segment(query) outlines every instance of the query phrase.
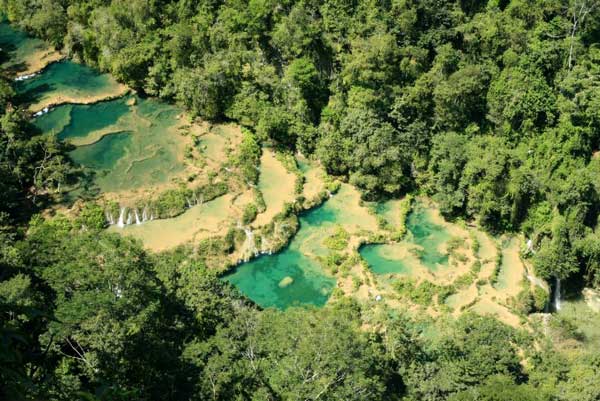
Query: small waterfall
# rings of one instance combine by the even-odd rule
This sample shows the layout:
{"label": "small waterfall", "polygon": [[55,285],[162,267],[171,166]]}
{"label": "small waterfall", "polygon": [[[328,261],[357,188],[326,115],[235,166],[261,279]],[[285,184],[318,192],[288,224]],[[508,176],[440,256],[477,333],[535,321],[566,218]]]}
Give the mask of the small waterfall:
{"label": "small waterfall", "polygon": [[557,276],[555,279],[554,304],[556,312],[561,310],[561,281]]}
{"label": "small waterfall", "polygon": [[190,207],[191,209],[192,205],[190,199],[189,200],[186,196],[186,201],[189,209]]}
{"label": "small waterfall", "polygon": [[137,208],[136,208],[134,212],[135,216],[136,225],[138,225],[142,224],[142,220],[141,222],[140,218]]}
{"label": "small waterfall", "polygon": [[533,254],[535,254],[535,252],[533,248],[533,244],[532,239],[528,239],[526,244],[527,248],[527,252]]}
{"label": "small waterfall", "polygon": [[14,80],[17,82],[27,80],[36,76],[36,73],[30,73],[32,74],[21,75],[15,78]]}
{"label": "small waterfall", "polygon": [[149,220],[149,218],[148,214],[147,207],[145,206],[142,212],[142,222],[145,222]]}
{"label": "small waterfall", "polygon": [[111,212],[110,211],[106,211],[105,214],[107,222],[110,225],[114,225],[115,223],[114,218]]}
{"label": "small waterfall", "polygon": [[[253,253],[253,248],[255,247],[254,242],[254,236],[253,232],[249,229],[244,227],[244,231],[246,235],[246,249],[250,251],[250,253]],[[249,257],[248,256],[245,261],[249,261]]]}
{"label": "small waterfall", "polygon": [[[242,227],[241,222],[238,222],[238,228],[242,228],[244,231],[246,235],[246,240],[244,244],[245,253],[247,252],[251,255],[257,256],[260,254],[259,251],[256,246],[253,232],[250,228],[244,227]],[[249,256],[245,256],[247,257],[243,260],[246,262],[249,261]]]}
{"label": "small waterfall", "polygon": [[130,211],[127,216],[127,219],[126,223],[127,225],[131,225],[133,221],[132,215]]}
{"label": "small waterfall", "polygon": [[123,228],[125,224],[124,221],[126,209],[125,207],[121,207],[117,224],[118,227]]}

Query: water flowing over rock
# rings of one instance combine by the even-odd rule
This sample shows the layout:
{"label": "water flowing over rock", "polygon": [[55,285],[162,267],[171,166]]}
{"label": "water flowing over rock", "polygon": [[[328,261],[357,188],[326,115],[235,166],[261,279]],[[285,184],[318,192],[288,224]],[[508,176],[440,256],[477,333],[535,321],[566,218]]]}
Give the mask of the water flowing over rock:
{"label": "water flowing over rock", "polygon": [[127,220],[126,224],[129,225],[131,225],[133,221],[133,218],[131,212],[129,212],[127,216]]}
{"label": "water flowing over rock", "polygon": [[105,214],[106,220],[109,225],[114,225],[115,223],[114,218],[111,212],[110,211],[106,211]]}
{"label": "water flowing over rock", "polygon": [[32,74],[28,74],[17,76],[14,80],[18,82],[20,81],[24,81],[32,78],[36,76],[38,74],[34,73],[30,73]]}
{"label": "water flowing over rock", "polygon": [[121,207],[117,224],[117,226],[121,228],[125,225],[124,221],[126,209],[125,207]]}
{"label": "water flowing over rock", "polygon": [[141,222],[140,218],[137,208],[136,208],[134,212],[135,216],[136,225],[140,225],[142,224],[142,220]]}
{"label": "water flowing over rock", "polygon": [[533,248],[533,243],[532,239],[528,239],[526,244],[527,248],[527,252],[532,253],[530,254],[535,254],[535,252]]}

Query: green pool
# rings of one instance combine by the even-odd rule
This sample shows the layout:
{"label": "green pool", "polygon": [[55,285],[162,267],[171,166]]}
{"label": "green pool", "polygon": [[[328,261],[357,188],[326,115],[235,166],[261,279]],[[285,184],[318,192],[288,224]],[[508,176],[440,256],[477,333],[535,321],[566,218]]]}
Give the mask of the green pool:
{"label": "green pool", "polygon": [[[440,251],[440,247],[452,237],[446,229],[433,221],[431,215],[432,211],[418,202],[407,218],[407,236],[405,240],[395,244],[374,244],[362,246],[359,250],[362,257],[366,260],[373,272],[377,274],[410,274],[411,270],[419,264],[432,271],[448,264],[448,255]],[[385,213],[390,213],[389,207],[378,209]]]}
{"label": "green pool", "polygon": [[153,99],[143,99],[136,96],[127,96],[114,100],[87,105],[62,105],[33,121],[42,132],[55,135],[62,140],[69,141],[78,147],[70,153],[74,161],[85,168],[92,176],[92,187],[97,191],[107,192],[125,190],[166,183],[186,167],[182,158],[184,147],[183,139],[177,129],[181,124],[178,117],[181,112],[177,107],[163,103]]}

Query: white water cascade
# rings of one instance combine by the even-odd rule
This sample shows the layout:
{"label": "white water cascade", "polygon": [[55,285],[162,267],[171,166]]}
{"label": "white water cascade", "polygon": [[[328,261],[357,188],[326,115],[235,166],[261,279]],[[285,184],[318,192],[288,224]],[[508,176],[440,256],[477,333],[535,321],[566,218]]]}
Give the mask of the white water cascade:
{"label": "white water cascade", "polygon": [[124,220],[125,216],[126,208],[121,206],[118,220],[117,225],[119,228],[123,228],[125,224]]}
{"label": "white water cascade", "polygon": [[114,225],[115,223],[114,218],[111,212],[110,211],[106,211],[105,214],[106,220],[109,225]]}
{"label": "white water cascade", "polygon": [[14,79],[16,82],[23,81],[30,79],[36,76],[36,75],[35,71],[34,73],[23,75],[21,75],[17,77]]}
{"label": "white water cascade", "polygon": [[556,285],[554,293],[554,304],[556,311],[560,311],[561,309],[561,282],[559,278],[556,278],[555,280]]}
{"label": "white water cascade", "polygon": [[127,215],[127,219],[126,223],[127,225],[131,225],[133,221],[132,215],[130,210],[129,213]]}
{"label": "white water cascade", "polygon": [[134,212],[135,216],[136,225],[140,225],[142,224],[142,220],[141,222],[140,218],[137,208],[136,208]]}
{"label": "white water cascade", "polygon": [[255,243],[254,234],[251,229],[247,228],[243,228],[246,235],[246,249],[252,254],[254,254],[254,256],[258,256],[259,252],[257,248]]}

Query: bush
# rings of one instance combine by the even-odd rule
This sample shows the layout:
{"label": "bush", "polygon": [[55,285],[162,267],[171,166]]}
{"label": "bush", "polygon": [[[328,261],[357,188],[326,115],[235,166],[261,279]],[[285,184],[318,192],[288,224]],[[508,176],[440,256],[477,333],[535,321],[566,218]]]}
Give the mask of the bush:
{"label": "bush", "polygon": [[407,228],[406,227],[406,220],[408,216],[412,209],[413,198],[412,195],[406,195],[404,199],[400,202],[399,211],[399,225],[395,229],[392,239],[396,241],[400,241],[405,236]]}
{"label": "bush", "polygon": [[246,129],[243,129],[243,137],[242,142],[239,147],[239,151],[235,159],[235,165],[240,169],[242,176],[246,182],[257,185],[259,177],[259,168],[260,164],[261,148],[252,132]]}
{"label": "bush", "polygon": [[249,203],[251,204],[246,205],[243,211],[242,222],[242,224],[246,225],[251,223],[256,217],[258,213],[258,209],[254,203]]}
{"label": "bush", "polygon": [[337,251],[343,250],[347,248],[350,237],[349,233],[342,227],[338,226],[334,234],[324,240],[323,243],[328,249],[335,250],[339,250]]}
{"label": "bush", "polygon": [[536,286],[535,285],[533,292],[533,304],[536,311],[543,311],[548,303],[549,301],[549,292],[544,289],[540,287]]}
{"label": "bush", "polygon": [[86,203],[83,208],[80,212],[76,220],[77,224],[80,226],[90,230],[99,230],[103,229],[106,225],[106,219],[103,208],[99,205],[95,203]]}

